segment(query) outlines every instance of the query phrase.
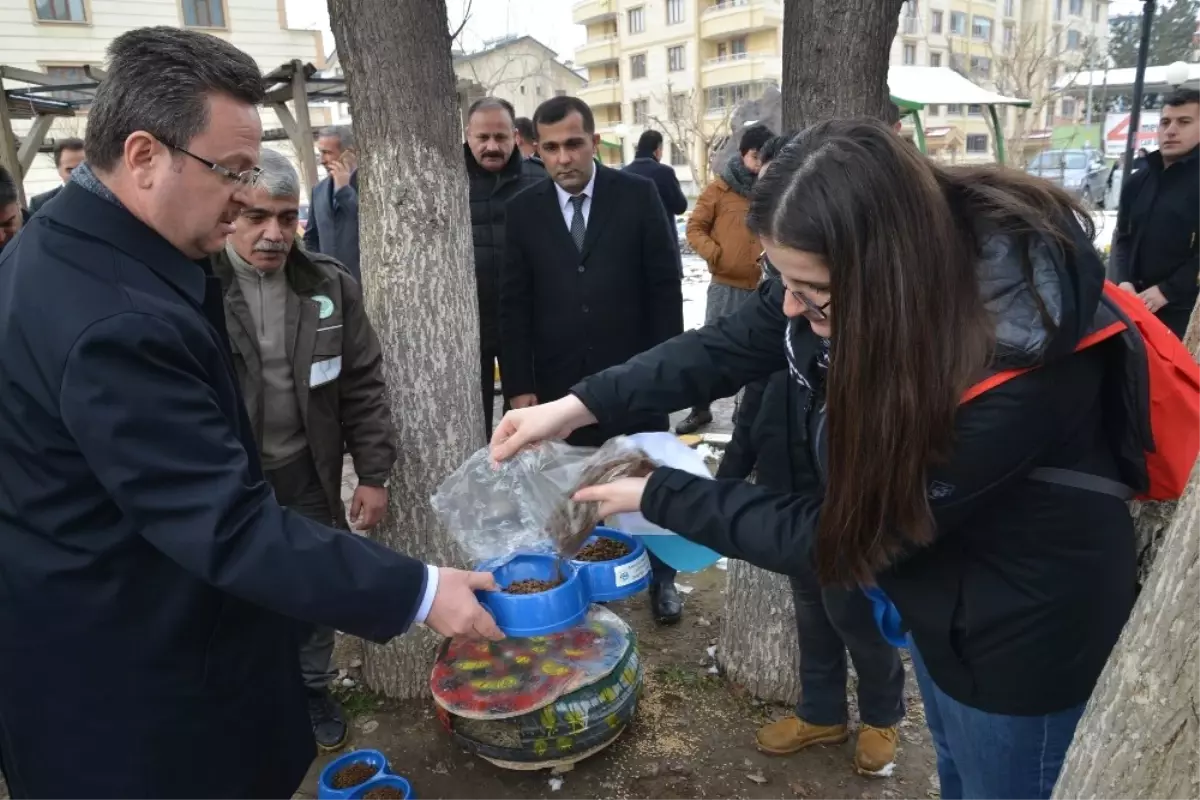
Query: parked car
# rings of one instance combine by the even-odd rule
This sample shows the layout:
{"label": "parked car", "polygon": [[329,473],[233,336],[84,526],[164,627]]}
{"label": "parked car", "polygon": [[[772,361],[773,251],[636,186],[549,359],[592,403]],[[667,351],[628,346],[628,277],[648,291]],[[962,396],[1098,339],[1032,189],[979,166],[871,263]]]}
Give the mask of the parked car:
{"label": "parked car", "polygon": [[1104,206],[1107,192],[1107,180],[1110,171],[1099,151],[1088,149],[1044,150],[1031,161],[1026,170],[1030,174],[1049,180],[1076,194],[1085,205]]}

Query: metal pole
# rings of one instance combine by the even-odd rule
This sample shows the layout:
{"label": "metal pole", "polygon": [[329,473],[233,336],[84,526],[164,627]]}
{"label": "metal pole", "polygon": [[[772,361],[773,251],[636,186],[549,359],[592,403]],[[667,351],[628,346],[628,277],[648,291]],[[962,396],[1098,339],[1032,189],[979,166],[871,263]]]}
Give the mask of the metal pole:
{"label": "metal pole", "polygon": [[1125,186],[1131,171],[1134,152],[1140,120],[1140,112],[1143,99],[1145,71],[1147,65],[1149,41],[1155,9],[1155,0],[1144,0],[1144,8],[1133,95],[1133,106],[1131,110],[1122,176],[1122,186]]}

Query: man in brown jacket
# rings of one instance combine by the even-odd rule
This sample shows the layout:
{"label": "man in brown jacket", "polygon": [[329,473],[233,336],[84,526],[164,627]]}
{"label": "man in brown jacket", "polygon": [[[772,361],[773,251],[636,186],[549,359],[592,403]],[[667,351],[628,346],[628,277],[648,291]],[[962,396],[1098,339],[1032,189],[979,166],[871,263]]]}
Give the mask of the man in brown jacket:
{"label": "man in brown jacket", "polygon": [[[758,150],[774,136],[766,126],[756,125],[744,130],[739,143],[739,152],[732,155],[719,171],[719,175],[701,193],[687,223],[686,233],[689,244],[708,264],[711,280],[707,293],[705,323],[710,323],[736,310],[743,300],[754,292],[762,276],[758,261],[762,248],[745,224],[749,196],[761,166]],[[690,434],[713,421],[709,406],[694,407],[690,413],[676,428],[677,434]]]}
{"label": "man in brown jacket", "polygon": [[[388,505],[386,483],[396,456],[381,367],[381,348],[363,307],[361,289],[345,268],[328,256],[308,252],[296,243],[300,192],[299,176],[283,155],[264,149],[259,157],[262,174],[223,251],[213,257],[214,273],[222,280],[226,320],[234,365],[267,477],[281,505],[329,526],[348,527],[341,497],[344,446],[352,456],[359,483],[352,500],[350,518],[356,529],[367,530],[380,522]],[[317,744],[325,750],[338,749],[346,740],[344,715],[328,692],[334,630],[317,626],[300,649],[301,672],[309,692],[309,711]]]}

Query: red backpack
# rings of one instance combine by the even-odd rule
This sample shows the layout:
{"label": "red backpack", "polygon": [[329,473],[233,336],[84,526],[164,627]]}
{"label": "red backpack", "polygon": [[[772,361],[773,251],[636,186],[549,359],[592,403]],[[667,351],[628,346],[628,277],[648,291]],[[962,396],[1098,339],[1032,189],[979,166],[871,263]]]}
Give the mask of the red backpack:
{"label": "red backpack", "polygon": [[[1119,496],[1125,499],[1170,500],[1181,497],[1200,450],[1200,367],[1183,344],[1136,296],[1106,281],[1096,328],[1078,342],[1077,351],[1114,339],[1113,379],[1118,382],[1111,393],[1114,419],[1120,419],[1113,436],[1124,483],[1088,473],[1056,468],[1036,468],[1029,478]],[[997,372],[968,389],[961,402],[965,403],[1036,367]]]}

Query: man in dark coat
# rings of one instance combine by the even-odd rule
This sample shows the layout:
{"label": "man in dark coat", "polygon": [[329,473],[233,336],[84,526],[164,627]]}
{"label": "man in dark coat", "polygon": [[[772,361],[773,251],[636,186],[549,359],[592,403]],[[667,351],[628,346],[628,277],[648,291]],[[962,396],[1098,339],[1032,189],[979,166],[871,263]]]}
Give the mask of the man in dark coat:
{"label": "man in dark coat", "polygon": [[683,193],[677,176],[673,168],[661,163],[663,152],[663,135],[655,130],[646,130],[640,136],[633,161],[624,167],[624,171],[650,179],[654,182],[664,207],[672,219],[671,230],[677,242],[677,231],[672,218],[686,212],[688,205],[687,199]]}
{"label": "man in dark coat", "polygon": [[77,138],[66,138],[55,143],[53,150],[53,157],[57,173],[63,182],[60,186],[35,196],[29,201],[29,209],[31,213],[35,213],[58,194],[69,180],[72,173],[84,160],[84,142]]}
{"label": "man in dark coat", "polygon": [[219,38],[193,31],[164,27],[128,31],[110,43],[110,66],[89,113],[86,162],[0,259],[0,564],[0,762],[13,797],[290,797],[306,773],[315,752],[297,657],[301,622],[325,624],[381,643],[421,620],[442,634],[500,635],[472,592],[493,582],[484,576],[424,565],[361,537],[325,526],[279,507],[265,479],[230,356],[219,283],[205,257],[221,249],[257,178],[263,87],[255,60]]}
{"label": "man in dark coat", "polygon": [[317,141],[321,164],[329,175],[315,187],[311,197],[309,218],[303,237],[304,244],[309,250],[330,256],[345,266],[357,282],[361,283],[357,175],[357,151],[352,129],[348,126],[333,126],[322,131]]}
{"label": "man in dark coat", "polygon": [[494,366],[500,355],[499,304],[499,281],[504,258],[505,204],[519,192],[545,178],[546,174],[542,166],[527,158],[515,147],[513,107],[505,100],[488,97],[476,101],[469,107],[464,154],[469,181],[469,195],[479,314],[481,365],[481,386],[485,423],[485,438],[490,438],[494,412]]}
{"label": "man in dark coat", "polygon": [[1197,301],[1200,274],[1200,94],[1196,89],[1182,89],[1169,96],[1164,104],[1158,130],[1160,149],[1146,156],[1146,167],[1133,174],[1122,189],[1111,255],[1113,280],[1127,290],[1138,294],[1149,309],[1181,338],[1185,333],[1191,312]]}
{"label": "man in dark coat", "polygon": [[[516,409],[558,399],[583,377],[627,359],[682,332],[682,296],[676,262],[677,250],[668,233],[666,215],[652,182],[595,164],[593,157],[599,140],[589,106],[576,98],[564,96],[545,101],[535,113],[539,145],[550,179],[516,196],[508,205],[505,267],[501,284],[502,379],[505,397]],[[578,430],[566,441],[573,445],[597,446],[615,435],[668,429],[667,415],[625,416],[607,426],[592,426]],[[673,581],[675,571],[657,561],[651,591],[653,612],[664,623],[680,619],[681,606]]]}

